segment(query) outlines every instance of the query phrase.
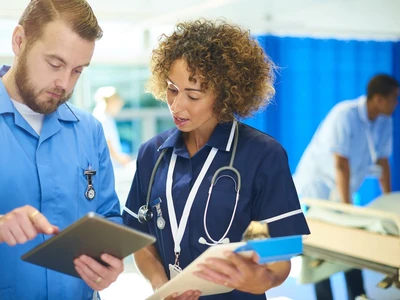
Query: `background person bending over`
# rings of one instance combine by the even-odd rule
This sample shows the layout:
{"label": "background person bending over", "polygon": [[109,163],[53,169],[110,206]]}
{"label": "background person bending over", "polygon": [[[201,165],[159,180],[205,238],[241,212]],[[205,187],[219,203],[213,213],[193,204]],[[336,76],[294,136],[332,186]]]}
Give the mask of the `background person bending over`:
{"label": "background person bending over", "polygon": [[[257,111],[274,94],[273,81],[273,65],[256,41],[251,38],[249,32],[223,22],[196,21],[178,24],[172,36],[163,36],[158,48],[153,51],[151,66],[152,75],[148,87],[155,97],[167,102],[175,127],[154,137],[139,148],[136,172],[123,216],[125,224],[157,236],[157,243],[138,252],[133,255],[139,269],[155,290],[171,278],[169,266],[178,262],[180,267],[185,268],[211,245],[230,241],[238,243],[251,220],[269,222],[270,235],[274,237],[310,233],[301,209],[289,169],[286,152],[278,142],[271,137],[236,120]],[[267,299],[264,292],[279,285],[287,278],[291,266],[289,260],[263,265],[258,264],[256,255],[249,259],[230,252],[226,260],[214,259],[209,261],[197,275],[207,280],[234,288],[233,292],[206,297],[209,299]],[[165,154],[160,161],[151,190],[149,207],[155,216],[143,224],[138,219],[139,208],[146,204],[146,196],[152,171],[161,152]],[[232,157],[232,166],[237,169],[241,176],[240,194],[235,191],[238,181],[238,175],[228,169],[220,173],[209,199],[208,192],[213,176],[218,169],[229,165]],[[189,290],[175,299],[199,299],[200,292]],[[155,208],[158,196],[161,200],[159,211]],[[165,228],[162,223],[160,217],[165,220]],[[217,272],[211,266],[217,266]]]}
{"label": "background person bending over", "polygon": [[[374,76],[369,82],[367,89],[367,96],[361,96],[354,100],[343,101],[334,106],[320,125],[306,149],[293,175],[297,190],[300,197],[307,197],[352,203],[352,194],[357,191],[367,176],[372,175],[379,178],[383,194],[391,192],[390,175],[390,168],[388,159],[392,152],[392,121],[391,117],[398,103],[399,91],[399,83],[393,78],[384,74]],[[365,294],[361,270],[352,270],[345,273],[349,299],[354,299],[357,295]],[[333,299],[329,278],[316,284],[315,289],[318,300],[328,300]]]}
{"label": "background person bending over", "polygon": [[[89,212],[93,211],[117,222],[121,222],[120,209],[114,186],[114,178],[108,150],[101,125],[92,115],[66,103],[70,96],[81,73],[91,60],[96,40],[101,37],[102,31],[91,8],[85,0],[31,0],[28,5],[12,35],[12,49],[15,55],[12,67],[0,66],[0,167],[0,253],[2,268],[0,275],[0,299],[97,299],[97,291],[109,286],[123,270],[123,264],[121,260],[106,254],[101,257],[108,267],[84,255],[74,261],[76,269],[82,279],[69,276],[22,261],[20,256],[35,247]],[[86,170],[97,171],[92,180],[96,196],[84,197],[89,185],[85,174]]]}
{"label": "background person bending over", "polygon": [[106,87],[102,87],[98,89],[95,95],[96,105],[93,111],[93,115],[101,122],[103,128],[110,154],[114,167],[122,166],[126,165],[132,161],[131,157],[123,152],[118,131],[116,124],[115,117],[120,111],[123,107],[124,103],[123,99],[119,96],[115,88],[111,86]]}
{"label": "background person bending over", "polygon": [[114,87],[110,86],[106,86],[98,89],[95,95],[95,98],[97,103],[93,111],[93,115],[101,122],[104,132],[113,165],[115,178],[115,186],[118,197],[120,201],[121,207],[124,207],[130,188],[136,167],[135,163],[129,155],[123,152],[119,134],[115,118],[121,110],[124,104],[124,100],[119,95]]}

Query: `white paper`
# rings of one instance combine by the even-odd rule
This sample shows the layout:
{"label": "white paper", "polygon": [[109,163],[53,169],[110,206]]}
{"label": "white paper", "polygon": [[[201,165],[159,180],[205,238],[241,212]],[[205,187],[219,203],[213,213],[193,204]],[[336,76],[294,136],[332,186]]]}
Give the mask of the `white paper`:
{"label": "white paper", "polygon": [[224,251],[233,251],[239,247],[245,245],[245,242],[236,242],[238,243],[222,244],[215,246],[211,246],[194,261],[181,272],[164,285],[159,288],[155,293],[145,300],[159,300],[175,293],[181,294],[188,290],[199,290],[202,292],[202,296],[225,293],[232,291],[234,289],[208,281],[194,275],[193,272],[201,270],[197,266],[202,263],[203,263],[209,258],[224,258]]}

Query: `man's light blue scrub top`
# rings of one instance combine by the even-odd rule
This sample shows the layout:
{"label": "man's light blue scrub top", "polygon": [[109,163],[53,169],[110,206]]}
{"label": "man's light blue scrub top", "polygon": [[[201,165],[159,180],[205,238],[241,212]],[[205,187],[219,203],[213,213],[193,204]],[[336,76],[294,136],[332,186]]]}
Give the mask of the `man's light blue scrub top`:
{"label": "man's light blue scrub top", "polygon": [[[5,214],[16,208],[28,205],[35,207],[53,224],[63,229],[90,211],[94,211],[115,221],[121,222],[119,202],[114,189],[114,176],[101,124],[90,114],[71,106],[76,118],[64,103],[53,113],[45,116],[41,136],[37,134],[14,107],[3,84],[0,79],[0,214]],[[0,274],[0,299],[20,300],[63,300],[92,299],[93,290],[82,280],[22,261],[20,256],[52,236],[39,234],[35,239],[24,244],[11,247],[4,243],[0,244],[1,269]],[[90,202],[85,196],[87,181],[83,173],[89,166],[97,172],[93,179],[93,186],[96,191],[96,197]],[[0,77],[7,73],[8,67],[0,67]]]}
{"label": "man's light blue scrub top", "polygon": [[[313,197],[330,200],[331,192],[335,187],[335,180],[334,153],[346,158],[348,158],[350,166],[350,192],[353,193],[357,191],[364,180],[369,174],[371,167],[374,163],[372,160],[371,150],[376,153],[376,158],[388,158],[392,152],[392,121],[391,117],[380,115],[375,121],[370,121],[367,116],[366,99],[365,95],[356,99],[344,101],[335,105],[320,125],[303,155],[293,175],[297,190],[300,197]],[[368,143],[368,133],[370,135],[373,146],[372,149]]]}
{"label": "man's light blue scrub top", "polygon": [[[175,128],[158,135],[140,147],[137,162],[137,169],[126,205],[131,212],[137,214],[139,207],[146,203],[146,195],[152,170],[162,149],[169,148],[161,161],[152,187],[150,201],[160,196],[162,214],[166,222],[165,228],[161,230],[156,227],[157,212],[153,206],[152,210],[155,216],[148,224],[140,224],[138,219],[125,211],[123,215],[124,223],[134,228],[151,234],[157,237],[156,247],[161,257],[166,274],[169,276],[168,264],[174,264],[174,246],[166,200],[166,178],[172,151],[177,155],[177,159],[173,177],[172,196],[178,224],[179,224],[188,195],[212,147],[218,148],[218,152],[203,180],[193,203],[181,244],[180,265],[183,269],[210,246],[198,243],[199,237],[204,237],[208,242],[203,223],[203,218],[212,176],[218,168],[229,165],[232,149],[226,150],[231,130],[232,123],[218,124],[206,145],[192,157],[190,157],[179,130]],[[227,237],[233,242],[241,241],[243,233],[252,220],[268,222],[271,236],[275,237],[310,233],[300,206],[289,168],[287,154],[280,144],[271,137],[239,122],[239,136],[236,155],[233,165],[241,174],[242,186],[235,216]],[[223,176],[214,186],[207,213],[207,228],[210,234],[215,240],[219,240],[229,226],[235,203],[236,194],[233,181]],[[234,291],[230,293],[204,297],[208,299],[266,299],[265,295],[254,295]],[[233,175],[229,172],[221,174]]]}

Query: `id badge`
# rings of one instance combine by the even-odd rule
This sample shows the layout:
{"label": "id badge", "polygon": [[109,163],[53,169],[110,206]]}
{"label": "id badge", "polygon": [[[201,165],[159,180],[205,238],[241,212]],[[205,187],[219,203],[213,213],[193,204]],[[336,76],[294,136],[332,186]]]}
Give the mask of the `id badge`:
{"label": "id badge", "polygon": [[383,171],[381,166],[377,164],[374,164],[369,167],[369,172],[368,172],[370,176],[376,178],[380,178],[382,174]]}
{"label": "id badge", "polygon": [[182,271],[182,270],[179,266],[175,265],[169,264],[170,278],[171,279],[172,279]]}

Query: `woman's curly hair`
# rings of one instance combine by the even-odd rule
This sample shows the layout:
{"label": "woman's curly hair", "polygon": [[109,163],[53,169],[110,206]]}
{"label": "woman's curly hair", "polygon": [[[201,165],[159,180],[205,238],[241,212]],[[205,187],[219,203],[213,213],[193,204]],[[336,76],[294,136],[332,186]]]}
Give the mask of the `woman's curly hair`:
{"label": "woman's curly hair", "polygon": [[274,75],[274,65],[257,42],[250,35],[249,31],[244,31],[240,27],[221,21],[196,20],[198,21],[179,23],[171,36],[164,35],[161,36],[158,48],[153,50],[151,64],[151,75],[146,87],[147,91],[153,94],[157,99],[166,101],[167,79],[171,66],[177,59],[183,58],[188,66],[188,70],[191,74],[190,81],[196,82],[195,75],[200,80],[202,89],[207,90],[211,89],[216,97],[214,108],[214,114],[220,122],[232,121],[235,116],[241,118],[249,116],[270,100],[275,92],[273,85]]}

